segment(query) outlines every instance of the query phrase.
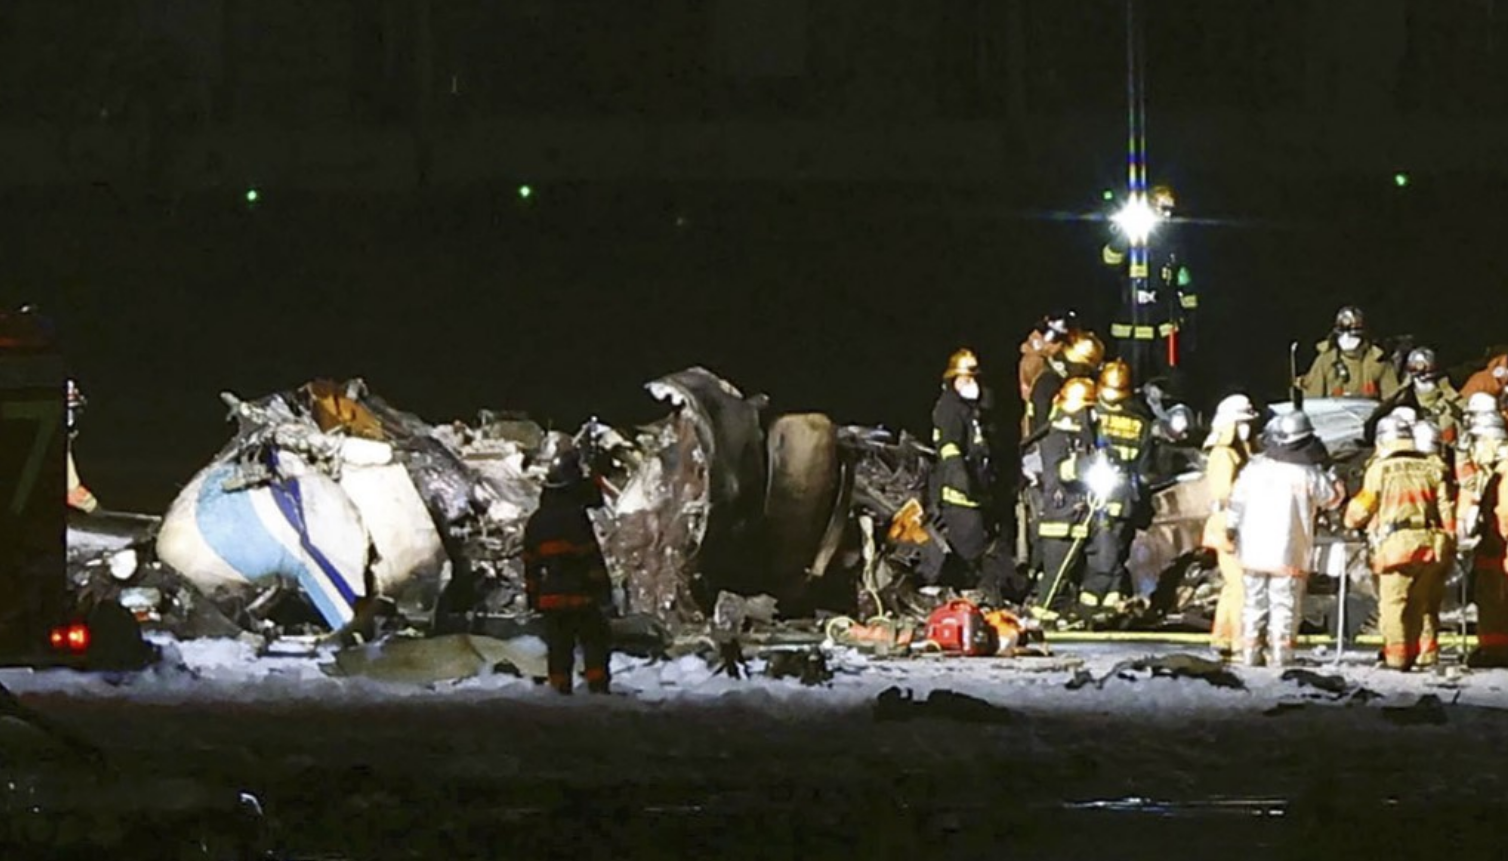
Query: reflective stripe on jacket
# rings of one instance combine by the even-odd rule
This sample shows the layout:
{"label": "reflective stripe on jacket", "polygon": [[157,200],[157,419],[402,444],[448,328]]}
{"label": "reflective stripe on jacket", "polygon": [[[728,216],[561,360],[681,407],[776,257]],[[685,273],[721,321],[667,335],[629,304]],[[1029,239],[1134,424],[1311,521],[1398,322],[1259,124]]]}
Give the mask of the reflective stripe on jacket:
{"label": "reflective stripe on jacket", "polygon": [[1344,519],[1347,526],[1353,528],[1367,527],[1371,545],[1373,570],[1378,573],[1396,571],[1412,564],[1433,564],[1447,561],[1453,553],[1455,527],[1451,493],[1443,464],[1437,459],[1429,458],[1412,451],[1401,451],[1378,456],[1367,467],[1361,489],[1347,506]]}

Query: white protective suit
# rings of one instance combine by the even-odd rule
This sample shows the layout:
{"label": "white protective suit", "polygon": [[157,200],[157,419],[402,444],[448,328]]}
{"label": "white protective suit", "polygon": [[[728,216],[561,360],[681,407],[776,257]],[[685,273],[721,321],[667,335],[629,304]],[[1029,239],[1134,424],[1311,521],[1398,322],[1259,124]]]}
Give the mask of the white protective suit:
{"label": "white protective suit", "polygon": [[1254,458],[1241,472],[1231,494],[1227,527],[1235,532],[1236,552],[1245,573],[1246,600],[1242,619],[1243,653],[1249,663],[1256,663],[1265,639],[1273,664],[1285,663],[1291,655],[1301,616],[1301,607],[1314,541],[1318,510],[1337,507],[1344,498],[1340,486],[1317,465],[1280,461],[1265,453]]}

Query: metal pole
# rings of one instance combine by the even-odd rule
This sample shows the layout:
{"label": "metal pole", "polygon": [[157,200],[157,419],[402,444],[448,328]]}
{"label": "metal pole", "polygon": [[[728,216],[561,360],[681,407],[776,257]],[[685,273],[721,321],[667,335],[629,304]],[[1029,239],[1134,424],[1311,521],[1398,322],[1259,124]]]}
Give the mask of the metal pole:
{"label": "metal pole", "polygon": [[[1145,204],[1147,191],[1146,168],[1145,108],[1141,30],[1141,23],[1138,13],[1138,0],[1126,0],[1126,60],[1128,147],[1127,171],[1128,203],[1139,201]],[[1141,336],[1145,327],[1154,322],[1146,318],[1138,298],[1146,288],[1149,277],[1149,253],[1148,239],[1131,239],[1128,249],[1128,274],[1126,298],[1132,330],[1130,338],[1130,362],[1136,379],[1145,379],[1151,342]]]}
{"label": "metal pole", "polygon": [[1339,574],[1337,625],[1335,636],[1335,653],[1334,664],[1339,665],[1342,660],[1346,646],[1347,603],[1349,576],[1349,561],[1346,557],[1345,543],[1339,544],[1342,560],[1342,569]]}

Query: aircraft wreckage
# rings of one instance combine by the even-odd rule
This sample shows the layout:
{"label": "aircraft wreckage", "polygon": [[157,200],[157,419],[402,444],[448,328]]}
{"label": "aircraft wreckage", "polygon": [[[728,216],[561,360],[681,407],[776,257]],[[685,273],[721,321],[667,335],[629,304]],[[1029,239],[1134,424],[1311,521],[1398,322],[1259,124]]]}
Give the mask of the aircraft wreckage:
{"label": "aircraft wreckage", "polygon": [[[566,436],[515,416],[481,412],[475,421],[432,425],[389,404],[359,381],[318,381],[251,401],[223,394],[238,429],[218,454],[190,480],[161,518],[128,515],[78,516],[70,523],[71,576],[87,589],[111,592],[142,617],[181,636],[293,630],[336,630],[369,623],[374,614],[431,632],[479,631],[524,614],[520,550],[523,526],[536,504],[550,452]],[[750,397],[706,369],[691,368],[651,381],[645,388],[670,409],[658,422],[625,431],[591,420],[573,436],[607,489],[607,505],[594,514],[622,611],[674,629],[711,624],[724,596],[770,596],[784,618],[809,617],[818,610],[873,615],[891,604],[918,565],[941,564],[945,545],[921,514],[931,453],[907,434],[840,425],[818,413],[772,414],[765,396]]]}
{"label": "aircraft wreckage", "polygon": [[[131,515],[79,516],[70,525],[70,565],[75,583],[118,599],[140,617],[181,637],[362,630],[376,623],[432,634],[516,632],[525,619],[520,551],[524,524],[536,504],[550,454],[566,437],[518,416],[482,411],[474,421],[432,425],[387,403],[360,381],[318,381],[251,401],[223,394],[237,431],[219,453],[187,483],[162,518]],[[938,601],[918,589],[944,563],[946,540],[924,513],[932,451],[904,432],[838,424],[822,413],[777,414],[763,395],[751,397],[704,368],[689,368],[647,383],[649,393],[669,408],[658,422],[628,430],[590,421],[572,435],[606,488],[607,505],[593,512],[622,613],[672,632],[723,628],[744,618],[803,620],[824,614],[869,619],[882,614],[924,616]],[[1153,522],[1136,536],[1129,565],[1141,592],[1152,596],[1152,621],[1205,630],[1219,583],[1198,544],[1207,506],[1198,450],[1172,446],[1174,464],[1155,485]],[[1350,546],[1338,565],[1365,570]],[[1355,424],[1350,410],[1331,411]]]}

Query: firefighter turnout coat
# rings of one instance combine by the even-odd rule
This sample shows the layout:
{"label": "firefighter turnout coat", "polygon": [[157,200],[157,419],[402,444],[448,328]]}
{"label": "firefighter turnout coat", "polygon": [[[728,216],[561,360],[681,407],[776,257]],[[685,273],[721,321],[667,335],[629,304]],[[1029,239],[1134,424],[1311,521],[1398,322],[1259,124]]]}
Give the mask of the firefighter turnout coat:
{"label": "firefighter turnout coat", "polygon": [[1360,347],[1353,351],[1342,351],[1331,338],[1317,344],[1317,355],[1308,372],[1302,378],[1302,390],[1306,395],[1314,397],[1357,397],[1377,399],[1390,399],[1401,388],[1401,380],[1397,370],[1379,347],[1369,341],[1363,341]]}
{"label": "firefighter turnout coat", "polygon": [[1372,569],[1377,573],[1400,571],[1412,564],[1444,564],[1450,560],[1454,551],[1454,515],[1448,478],[1441,461],[1409,450],[1378,455],[1367,466],[1361,489],[1346,507],[1345,522],[1349,528],[1367,527],[1371,548]]}
{"label": "firefighter turnout coat", "polygon": [[987,503],[989,495],[989,450],[979,402],[965,399],[949,384],[937,400],[932,413],[933,443],[937,450],[939,477],[939,500],[942,505],[979,509]]}

